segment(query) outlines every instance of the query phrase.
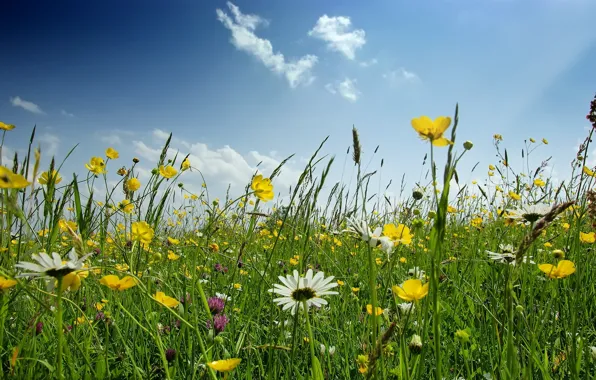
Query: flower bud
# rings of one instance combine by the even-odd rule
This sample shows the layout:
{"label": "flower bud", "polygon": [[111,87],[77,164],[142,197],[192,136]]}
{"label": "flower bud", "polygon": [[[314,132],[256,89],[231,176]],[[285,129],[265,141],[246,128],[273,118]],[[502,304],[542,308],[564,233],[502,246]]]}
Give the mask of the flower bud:
{"label": "flower bud", "polygon": [[410,350],[413,354],[418,354],[421,352],[423,344],[422,343],[420,335],[414,334],[408,346]]}
{"label": "flower bud", "polygon": [[468,140],[463,143],[463,146],[465,150],[471,150],[473,146],[473,143],[472,142]]}

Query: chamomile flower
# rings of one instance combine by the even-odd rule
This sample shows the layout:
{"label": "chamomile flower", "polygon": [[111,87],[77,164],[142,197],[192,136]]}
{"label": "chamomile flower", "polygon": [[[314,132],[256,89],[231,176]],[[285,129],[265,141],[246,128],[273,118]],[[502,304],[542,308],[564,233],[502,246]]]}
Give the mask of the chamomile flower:
{"label": "chamomile flower", "polygon": [[[29,272],[17,274],[17,277],[45,278],[52,277],[57,279],[62,278],[72,272],[82,269],[84,261],[94,253],[87,254],[80,258],[78,256],[73,248],[68,255],[68,260],[63,260],[59,253],[53,252],[51,258],[47,253],[43,252],[32,255],[32,259],[38,263],[21,261],[14,266],[29,271]],[[54,285],[54,280],[48,282],[48,288],[52,289]]]}
{"label": "chamomile flower", "polygon": [[524,220],[531,223],[535,222],[541,218],[548,213],[551,209],[550,205],[544,204],[536,204],[532,205],[527,205],[516,209],[508,210],[509,213],[508,218],[513,219],[519,219]]}
{"label": "chamomile flower", "polygon": [[311,306],[315,306],[319,307],[328,303],[321,296],[338,294],[338,292],[329,290],[338,285],[333,276],[325,277],[323,272],[319,272],[313,276],[313,272],[310,268],[304,277],[299,276],[297,269],[293,271],[293,275],[278,276],[283,285],[278,284],[274,284],[274,288],[268,291],[282,296],[273,300],[277,305],[282,306],[282,310],[290,310],[293,315],[301,304],[305,303],[307,308]]}

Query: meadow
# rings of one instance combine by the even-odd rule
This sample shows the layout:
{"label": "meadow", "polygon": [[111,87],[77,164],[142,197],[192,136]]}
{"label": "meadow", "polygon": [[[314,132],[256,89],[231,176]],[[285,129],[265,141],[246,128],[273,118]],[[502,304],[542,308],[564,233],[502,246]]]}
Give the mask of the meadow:
{"label": "meadow", "polygon": [[[2,214],[0,220],[0,378],[12,379],[408,379],[596,379],[596,257],[594,253],[596,218],[595,168],[588,166],[592,129],[569,166],[565,180],[553,181],[547,175],[547,165],[512,167],[504,138],[492,135],[497,160],[486,169],[484,182],[459,183],[458,165],[474,147],[459,129],[457,107],[452,117],[413,117],[410,130],[412,143],[427,144],[426,176],[392,200],[374,191],[375,173],[365,168],[357,129],[352,129],[353,144],[348,153],[357,180],[352,183],[328,183],[328,173],[335,161],[316,150],[289,193],[281,198],[274,181],[285,163],[271,173],[256,173],[241,196],[216,199],[205,182],[197,193],[185,189],[184,178],[201,176],[201,171],[183,151],[171,156],[168,139],[149,179],[140,181],[136,160],[122,163],[118,151],[107,146],[103,157],[90,157],[77,174],[61,170],[66,157],[51,158],[49,167],[41,167],[33,131],[26,156],[0,166]],[[525,140],[524,159],[549,141],[539,138]],[[596,98],[591,104],[588,119],[596,129]],[[93,187],[105,186],[105,197],[93,195]],[[0,126],[6,136],[16,126],[2,122]],[[119,180],[117,186],[109,187],[107,178]]]}

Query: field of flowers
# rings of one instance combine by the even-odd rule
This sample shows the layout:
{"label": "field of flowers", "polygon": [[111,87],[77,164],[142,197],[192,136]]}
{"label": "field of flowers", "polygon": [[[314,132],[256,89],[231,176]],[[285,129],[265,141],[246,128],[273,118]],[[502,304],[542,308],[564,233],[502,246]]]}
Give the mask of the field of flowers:
{"label": "field of flowers", "polygon": [[[184,176],[200,176],[201,169],[182,153],[168,160],[168,140],[148,182],[138,180],[137,159],[129,163],[119,162],[119,152],[108,147],[104,157],[91,157],[79,174],[62,172],[58,156],[44,169],[32,135],[27,156],[0,167],[2,213],[0,219],[0,378],[12,379],[410,379],[596,379],[596,257],[593,251],[596,234],[595,168],[586,166],[592,130],[579,149],[565,181],[554,182],[545,175],[545,166],[513,168],[501,135],[493,135],[497,160],[489,167],[485,183],[459,184],[457,166],[474,144],[457,140],[458,109],[453,117],[412,118],[412,141],[428,145],[429,177],[396,202],[373,194],[369,187],[372,174],[363,167],[358,131],[354,129],[350,157],[358,174],[355,185],[325,183],[334,159],[320,157],[320,148],[314,153],[288,197],[281,201],[274,182],[284,163],[272,173],[256,173],[243,195],[235,199],[214,200],[205,182],[199,193],[190,193],[183,185]],[[99,200],[90,189],[108,184],[107,177],[120,180],[115,188],[106,188],[106,196]],[[525,156],[549,141],[528,139],[524,151]],[[596,97],[587,118],[596,129]],[[0,122],[4,135],[16,126]],[[444,168],[436,168],[435,161],[445,162]]]}

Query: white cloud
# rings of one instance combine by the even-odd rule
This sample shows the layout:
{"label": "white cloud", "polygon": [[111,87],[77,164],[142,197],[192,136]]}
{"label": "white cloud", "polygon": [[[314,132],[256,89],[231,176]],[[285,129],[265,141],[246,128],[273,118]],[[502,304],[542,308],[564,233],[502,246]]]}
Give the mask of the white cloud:
{"label": "white cloud", "polygon": [[268,68],[275,73],[280,75],[284,75],[292,88],[302,85],[309,85],[314,79],[311,70],[318,61],[318,57],[314,55],[306,55],[295,61],[287,61],[281,52],[274,53],[272,45],[269,40],[258,37],[254,32],[258,25],[267,25],[267,21],[256,15],[249,15],[241,13],[238,7],[230,2],[226,3],[233,16],[233,20],[227,13],[220,9],[216,10],[218,20],[232,33],[230,42],[238,49],[246,52],[254,56]]}
{"label": "white cloud", "polygon": [[351,60],[355,59],[356,50],[362,47],[366,42],[365,35],[365,31],[361,29],[351,30],[351,21],[349,17],[340,16],[336,17],[329,17],[325,14],[319,18],[313,29],[309,32],[309,36],[320,39],[327,42],[328,49],[342,53],[345,57]]}
{"label": "white cloud", "polygon": [[355,86],[356,80],[352,79],[346,77],[344,80],[338,83],[334,84],[329,83],[325,85],[326,90],[333,94],[338,94],[350,101],[353,102],[357,101],[361,93],[358,90]]}
{"label": "white cloud", "polygon": [[47,133],[43,133],[39,138],[39,141],[41,145],[42,156],[49,157],[55,156],[58,151],[58,148],[60,144],[60,140],[58,136]]}
{"label": "white cloud", "polygon": [[20,107],[30,112],[38,114],[44,114],[40,107],[36,104],[22,99],[18,96],[15,97],[11,97],[10,100],[11,104],[16,107]]}
{"label": "white cloud", "polygon": [[109,145],[118,145],[122,144],[122,140],[121,140],[120,136],[119,136],[115,134],[110,134],[106,135],[102,135],[100,138],[101,141]]}
{"label": "white cloud", "polygon": [[371,66],[375,65],[379,62],[378,61],[376,58],[374,58],[367,61],[363,61],[359,63],[360,66],[366,68],[370,67]]}
{"label": "white cloud", "polygon": [[420,79],[416,73],[409,71],[402,67],[399,69],[387,72],[388,73],[383,74],[383,78],[387,80],[391,83],[396,84],[408,82],[411,83],[418,82]]}
{"label": "white cloud", "polygon": [[69,117],[74,117],[75,115],[66,111],[63,108],[61,111],[61,115]]}

